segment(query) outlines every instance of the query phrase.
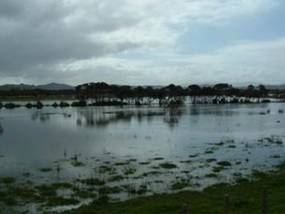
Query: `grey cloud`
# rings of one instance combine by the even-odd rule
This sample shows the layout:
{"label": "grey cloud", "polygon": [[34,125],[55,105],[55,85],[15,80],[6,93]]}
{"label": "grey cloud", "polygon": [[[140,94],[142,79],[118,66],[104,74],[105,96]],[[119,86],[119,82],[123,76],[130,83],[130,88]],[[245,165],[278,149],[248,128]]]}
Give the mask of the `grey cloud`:
{"label": "grey cloud", "polygon": [[[67,5],[64,1],[36,1],[38,0],[30,1],[2,0],[0,3],[0,29],[0,74],[5,74],[10,76],[23,74],[23,72],[28,72],[39,65],[44,65],[49,66],[55,63],[67,60],[72,60],[87,59],[93,57],[99,57],[135,48],[140,45],[127,41],[113,42],[103,41],[100,39],[96,40],[96,35],[105,32],[110,32],[127,26],[136,24],[138,20],[119,15],[113,14],[115,7],[111,7],[109,12],[105,9],[98,10],[94,7],[93,15],[91,9],[81,7],[80,13],[87,13],[80,17],[76,17],[78,10],[71,5]],[[92,40],[89,36],[94,33]],[[93,1],[93,4],[99,1]],[[71,24],[67,21],[70,20]]]}
{"label": "grey cloud", "polygon": [[104,44],[97,42],[91,42],[86,35],[72,31],[59,29],[60,28],[41,29],[25,29],[18,32],[5,38],[0,38],[0,44],[1,48],[0,55],[0,69],[6,71],[16,70],[20,68],[25,68],[33,65],[56,62],[63,60],[74,59],[82,59],[92,57],[97,57],[105,55],[105,54],[118,52],[123,50],[136,47],[135,44],[128,43],[108,44]]}
{"label": "grey cloud", "polygon": [[0,5],[0,17],[4,17],[8,18],[9,17],[18,16],[19,12],[20,14],[22,10],[21,5],[17,0],[1,0]]}
{"label": "grey cloud", "polygon": [[[175,47],[184,44],[177,44],[179,37],[191,23],[200,20],[206,21],[209,25],[215,22],[223,20],[229,21],[231,17],[254,13],[262,8],[266,8],[272,0],[257,0],[252,3],[242,0],[206,0],[202,1],[190,0],[143,0],[139,1],[133,0],[4,0],[0,0],[0,76],[3,82],[4,78],[17,78],[35,82],[50,81],[77,82],[94,80],[116,82],[122,83],[127,81],[131,84],[140,83],[167,83],[171,81],[187,81],[193,72],[202,74],[194,76],[201,79],[210,78],[223,75],[215,75],[202,71],[211,69],[212,73],[222,70],[228,70],[240,63],[234,61],[242,55],[243,51],[237,53],[234,58],[229,58],[227,53],[216,56],[192,56],[186,59],[186,65],[180,60],[183,56],[178,55],[179,60],[175,61],[171,55],[175,53]],[[99,60],[101,64],[87,67],[66,69],[71,62],[88,61]],[[150,64],[146,58],[153,58],[149,52],[170,53],[170,57],[164,56],[152,60]],[[119,61],[123,58],[115,55],[122,52],[128,53],[122,63],[103,61],[109,58],[114,58]],[[143,51],[136,64],[132,62],[132,58],[136,58],[133,50]],[[261,56],[257,54],[249,58],[254,60]],[[277,65],[283,68],[283,64],[278,61]],[[224,60],[230,62],[223,66]],[[189,63],[194,65],[189,70]],[[215,60],[222,62],[217,64]]]}

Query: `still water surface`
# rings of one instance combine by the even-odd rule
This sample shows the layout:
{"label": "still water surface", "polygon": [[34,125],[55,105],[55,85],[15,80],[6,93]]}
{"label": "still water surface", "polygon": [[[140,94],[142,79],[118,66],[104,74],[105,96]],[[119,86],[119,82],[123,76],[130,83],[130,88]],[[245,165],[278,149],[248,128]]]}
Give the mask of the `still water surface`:
{"label": "still water surface", "polygon": [[[235,172],[242,172],[247,173],[253,169],[268,169],[284,160],[285,151],[282,143],[285,135],[285,115],[280,110],[285,109],[284,103],[273,103],[269,104],[232,105],[189,105],[178,108],[142,107],[103,107],[69,108],[64,109],[48,107],[41,110],[21,108],[12,110],[0,110],[0,123],[3,130],[0,136],[0,176],[16,176],[28,172],[33,172],[44,167],[54,167],[55,162],[75,156],[84,163],[84,167],[73,167],[62,164],[63,169],[61,179],[73,179],[77,176],[89,176],[100,161],[104,163],[115,163],[119,161],[133,159],[137,161],[138,174],[155,168],[152,160],[156,158],[176,164],[180,170],[174,170],[175,177],[182,172],[195,174],[198,182],[202,181],[201,177],[210,172],[213,166],[209,163],[211,158],[217,161],[230,161],[234,165],[225,177],[227,179]],[[39,171],[33,179],[45,181],[55,179],[54,174],[41,176]],[[222,142],[223,146],[217,146]],[[204,168],[200,165],[204,163]]]}

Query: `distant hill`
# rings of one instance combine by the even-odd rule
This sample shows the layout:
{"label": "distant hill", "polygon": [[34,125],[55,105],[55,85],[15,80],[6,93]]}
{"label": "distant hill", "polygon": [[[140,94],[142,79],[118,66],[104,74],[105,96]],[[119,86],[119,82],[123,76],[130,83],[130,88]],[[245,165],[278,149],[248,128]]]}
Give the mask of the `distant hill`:
{"label": "distant hill", "polygon": [[52,83],[44,85],[42,85],[34,86],[36,85],[20,84],[11,84],[1,85],[0,87],[0,91],[4,91],[19,90],[33,90],[38,89],[50,91],[61,90],[74,90],[74,87],[66,84]]}
{"label": "distant hill", "polygon": [[[75,88],[76,87],[66,84],[56,83],[52,83],[40,85],[18,84],[10,84],[0,85],[0,91],[22,90],[33,90],[37,89],[49,91],[66,90],[74,90]],[[253,84],[251,85],[257,86],[261,84],[262,83],[246,82],[244,83],[232,83],[233,87],[242,88],[246,88],[247,86]],[[277,90],[275,89],[281,90],[285,90],[285,84],[276,85],[264,84],[268,89],[273,90]],[[157,89],[167,86],[157,85],[143,85],[145,88],[149,86],[155,89]],[[209,84],[203,83],[205,84],[200,84],[201,87],[211,87],[215,85],[216,84]],[[188,85],[183,85],[184,88],[188,87]],[[130,86],[134,88],[138,86]]]}
{"label": "distant hill", "polygon": [[74,90],[74,87],[66,84],[52,83],[44,85],[40,85],[36,87],[37,89],[46,90]]}
{"label": "distant hill", "polygon": [[272,90],[284,90],[285,88],[285,84],[269,84],[257,82],[242,82],[240,83],[232,83],[233,87],[239,88],[244,89],[242,88],[246,88],[250,85],[252,85],[256,87],[260,85],[264,85],[267,89]]}
{"label": "distant hill", "polygon": [[283,85],[266,85],[266,88],[273,90],[284,90],[285,88],[285,84],[281,84]]}
{"label": "distant hill", "polygon": [[1,85],[0,87],[0,91],[4,91],[19,90],[32,90],[36,89],[36,86],[32,85],[22,84],[4,84],[6,85]]}

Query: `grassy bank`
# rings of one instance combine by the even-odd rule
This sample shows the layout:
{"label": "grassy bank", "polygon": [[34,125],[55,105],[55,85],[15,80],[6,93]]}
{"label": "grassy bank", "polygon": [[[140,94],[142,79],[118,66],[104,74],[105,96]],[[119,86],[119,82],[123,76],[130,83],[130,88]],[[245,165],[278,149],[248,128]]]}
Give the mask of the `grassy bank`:
{"label": "grassy bank", "polygon": [[230,206],[230,213],[234,214],[249,213],[253,214],[257,213],[261,213],[261,195],[264,189],[268,189],[268,205],[270,214],[281,214],[285,213],[285,163],[279,167],[277,171],[266,174],[256,172],[253,176],[253,180],[242,179],[235,185],[220,184],[206,189],[202,192],[183,192],[175,194],[166,195],[157,195],[150,197],[139,198],[125,202],[115,203],[108,203],[104,200],[97,201],[92,204],[73,211],[65,212],[68,214],[96,213],[97,214],[164,214],[182,213],[184,203],[185,204],[191,204],[191,214],[218,214],[223,213],[224,201],[225,194],[229,194]]}

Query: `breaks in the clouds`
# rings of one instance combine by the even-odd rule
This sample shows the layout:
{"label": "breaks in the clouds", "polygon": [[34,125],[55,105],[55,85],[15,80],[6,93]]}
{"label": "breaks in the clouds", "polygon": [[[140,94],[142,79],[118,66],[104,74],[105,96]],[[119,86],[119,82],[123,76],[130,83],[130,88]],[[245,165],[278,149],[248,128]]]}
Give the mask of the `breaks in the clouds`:
{"label": "breaks in the clouds", "polygon": [[[281,57],[285,50],[285,35],[280,34],[277,38],[265,41],[255,41],[248,34],[248,41],[239,41],[238,38],[226,47],[222,46],[203,54],[182,50],[185,45],[180,38],[187,37],[191,38],[191,28],[201,25],[211,28],[217,26],[221,27],[238,23],[240,18],[255,19],[285,5],[281,1],[261,0],[248,1],[242,0],[180,0],[144,0],[140,1],[124,0],[88,0],[84,1],[74,0],[27,0],[23,1],[11,0],[0,0],[0,71],[1,83],[21,81],[30,83],[56,81],[71,83],[76,83],[88,81],[105,81],[123,84],[165,84],[171,82],[183,84],[188,82],[233,81],[237,78],[241,81],[247,81],[251,78],[257,81],[267,81],[278,82],[285,66]],[[191,50],[191,43],[200,42],[192,39],[187,46]],[[211,42],[211,34],[205,36]],[[271,74],[279,74],[279,79]],[[273,24],[269,22],[264,25]]]}

